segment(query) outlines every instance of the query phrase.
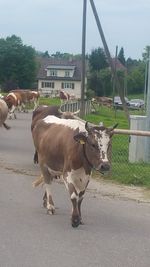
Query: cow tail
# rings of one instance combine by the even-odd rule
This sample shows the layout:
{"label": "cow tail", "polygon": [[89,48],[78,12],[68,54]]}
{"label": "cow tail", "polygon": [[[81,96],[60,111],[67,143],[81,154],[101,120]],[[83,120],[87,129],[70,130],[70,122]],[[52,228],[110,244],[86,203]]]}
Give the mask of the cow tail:
{"label": "cow tail", "polygon": [[34,181],[33,180],[32,186],[35,187],[39,186],[39,185],[44,183],[44,179],[42,175],[39,177]]}

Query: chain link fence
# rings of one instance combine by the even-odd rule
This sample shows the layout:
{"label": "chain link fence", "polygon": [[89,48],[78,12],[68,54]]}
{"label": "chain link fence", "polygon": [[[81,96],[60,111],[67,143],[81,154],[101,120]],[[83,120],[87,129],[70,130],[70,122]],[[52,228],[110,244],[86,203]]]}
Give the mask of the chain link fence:
{"label": "chain link fence", "polygon": [[130,136],[126,135],[114,135],[112,140],[111,157],[111,161],[112,165],[111,171],[109,174],[109,178],[110,178],[119,182],[122,182],[126,184],[134,185],[138,185],[142,186],[142,185],[150,187],[150,164],[140,161],[142,162],[133,163],[129,162],[129,148]]}

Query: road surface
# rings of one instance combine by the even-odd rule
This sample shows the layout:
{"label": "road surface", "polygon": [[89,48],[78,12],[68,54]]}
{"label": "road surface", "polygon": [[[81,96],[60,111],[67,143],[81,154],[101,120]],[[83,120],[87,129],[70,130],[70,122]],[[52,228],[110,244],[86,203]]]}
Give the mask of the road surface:
{"label": "road surface", "polygon": [[40,172],[38,166],[33,164],[33,155],[34,149],[30,131],[31,113],[26,114],[18,114],[18,119],[7,121],[12,128],[8,131],[2,127],[0,130],[0,267],[104,267],[150,267],[150,203],[139,203],[134,201],[102,196],[100,193],[96,194],[94,190],[89,190],[86,194],[82,207],[82,212],[84,223],[76,229],[72,228],[70,223],[71,203],[68,195],[63,184],[54,182],[53,187],[53,196],[56,208],[56,215],[51,216],[46,214],[46,210],[42,206],[42,199],[43,191],[42,187],[36,188],[32,188],[32,183]]}

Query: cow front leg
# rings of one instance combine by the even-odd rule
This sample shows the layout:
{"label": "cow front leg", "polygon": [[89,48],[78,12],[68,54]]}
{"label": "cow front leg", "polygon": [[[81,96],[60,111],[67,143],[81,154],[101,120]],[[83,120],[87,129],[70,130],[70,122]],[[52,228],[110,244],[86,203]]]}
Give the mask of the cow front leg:
{"label": "cow front leg", "polygon": [[81,204],[83,200],[85,191],[83,191],[79,193],[78,206],[79,213],[80,217],[80,224],[83,224],[81,213]]}
{"label": "cow front leg", "polygon": [[79,197],[73,185],[74,184],[69,183],[71,184],[68,184],[68,187],[69,191],[72,204],[72,215],[71,219],[72,227],[78,227],[80,223],[81,220],[80,217],[78,206],[78,199]]}

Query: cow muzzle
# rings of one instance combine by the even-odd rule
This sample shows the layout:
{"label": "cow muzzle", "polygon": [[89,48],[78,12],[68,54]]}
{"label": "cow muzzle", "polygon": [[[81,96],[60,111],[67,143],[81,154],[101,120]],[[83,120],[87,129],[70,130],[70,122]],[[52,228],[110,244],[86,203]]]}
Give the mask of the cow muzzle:
{"label": "cow muzzle", "polygon": [[110,171],[110,163],[108,162],[104,162],[100,164],[98,170],[100,172],[104,174],[106,172]]}

